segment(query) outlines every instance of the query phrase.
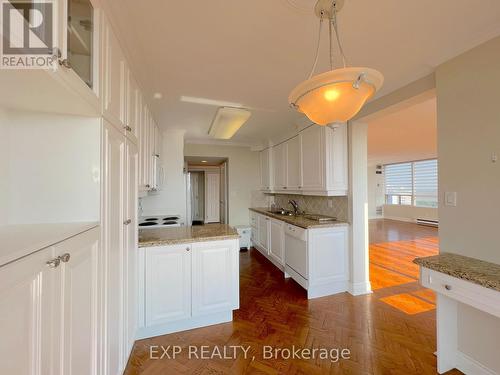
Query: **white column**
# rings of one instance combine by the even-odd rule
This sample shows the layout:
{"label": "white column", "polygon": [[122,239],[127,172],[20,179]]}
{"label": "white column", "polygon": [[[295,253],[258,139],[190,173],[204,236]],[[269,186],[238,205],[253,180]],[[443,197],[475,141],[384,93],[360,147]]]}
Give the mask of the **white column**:
{"label": "white column", "polygon": [[367,162],[367,124],[356,122],[349,122],[348,127],[349,151],[349,201],[350,237],[350,287],[349,292],[354,295],[359,295],[371,293],[371,286],[369,278],[368,225]]}

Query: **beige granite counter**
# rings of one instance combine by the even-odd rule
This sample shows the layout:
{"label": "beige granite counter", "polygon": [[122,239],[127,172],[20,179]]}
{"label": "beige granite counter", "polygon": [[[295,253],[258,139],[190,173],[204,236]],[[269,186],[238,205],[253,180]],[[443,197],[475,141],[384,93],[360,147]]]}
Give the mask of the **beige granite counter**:
{"label": "beige granite counter", "polygon": [[500,265],[483,261],[476,259],[450,253],[441,253],[440,255],[421,258],[416,258],[413,262],[420,266],[477,284],[493,290],[500,291]]}
{"label": "beige granite counter", "polygon": [[139,247],[150,247],[199,242],[222,240],[235,239],[239,238],[237,231],[228,225],[224,224],[205,224],[207,225],[195,226],[189,226],[147,229],[139,229]]}
{"label": "beige granite counter", "polygon": [[341,226],[346,226],[350,225],[346,222],[340,221],[333,221],[321,222],[314,220],[309,219],[302,216],[289,216],[270,213],[267,208],[250,208],[250,210],[269,217],[277,219],[282,221],[305,229],[320,228],[325,228]]}

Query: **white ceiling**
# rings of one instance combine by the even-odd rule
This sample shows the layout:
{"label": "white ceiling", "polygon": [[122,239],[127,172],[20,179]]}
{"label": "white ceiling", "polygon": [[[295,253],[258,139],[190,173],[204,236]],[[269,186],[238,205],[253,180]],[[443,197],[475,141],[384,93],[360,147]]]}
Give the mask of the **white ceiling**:
{"label": "white ceiling", "polygon": [[368,121],[368,161],[369,165],[390,163],[435,158],[437,155],[437,106],[435,97],[384,116],[378,117],[374,120]]}
{"label": "white ceiling", "polygon": [[[134,0],[108,0],[111,13],[139,79],[153,104],[153,110],[162,127],[187,129],[187,138],[208,138],[207,132],[216,110],[215,106],[180,102],[180,96],[187,96],[235,102],[255,109],[251,118],[233,138],[234,142],[257,144],[294,130],[300,115],[289,108],[287,102],[288,94],[295,85],[306,78],[312,63],[317,35],[318,19],[311,13],[316,0],[224,0],[194,1],[150,0],[146,2]],[[496,0],[380,0],[346,0],[344,8],[339,16],[339,25],[346,54],[350,64],[376,68],[384,74],[386,80],[378,98],[432,72],[437,65],[495,36],[500,35],[500,1]],[[327,70],[327,40],[325,32],[318,71]],[[152,100],[153,92],[161,92],[164,97],[159,100]]]}

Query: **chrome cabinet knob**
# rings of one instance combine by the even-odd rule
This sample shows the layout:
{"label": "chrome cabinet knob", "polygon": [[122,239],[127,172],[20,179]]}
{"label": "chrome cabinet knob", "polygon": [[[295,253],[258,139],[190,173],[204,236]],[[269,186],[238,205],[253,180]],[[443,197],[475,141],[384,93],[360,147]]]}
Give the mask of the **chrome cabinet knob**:
{"label": "chrome cabinet knob", "polygon": [[444,288],[447,290],[451,290],[453,288],[449,285],[447,284],[443,286],[445,287]]}
{"label": "chrome cabinet knob", "polygon": [[131,224],[132,220],[130,219],[128,219],[123,222],[124,225],[127,225]]}
{"label": "chrome cabinet knob", "polygon": [[60,256],[59,257],[60,260],[65,263],[69,262],[71,255],[68,253],[66,253]]}
{"label": "chrome cabinet knob", "polygon": [[133,131],[131,130],[133,129],[129,126],[128,125],[124,126],[124,129],[129,132]]}
{"label": "chrome cabinet knob", "polygon": [[188,251],[189,253],[190,249],[189,247],[188,247],[186,247],[186,251]]}
{"label": "chrome cabinet knob", "polygon": [[46,265],[50,268],[57,268],[60,264],[61,260],[60,257],[58,257],[56,258],[46,262]]}

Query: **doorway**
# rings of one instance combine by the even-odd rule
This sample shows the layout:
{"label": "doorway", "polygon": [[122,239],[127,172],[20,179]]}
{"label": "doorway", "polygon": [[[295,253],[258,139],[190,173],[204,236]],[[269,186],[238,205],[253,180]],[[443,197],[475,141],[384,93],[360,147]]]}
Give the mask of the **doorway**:
{"label": "doorway", "polygon": [[185,159],[187,175],[187,213],[189,225],[196,225],[213,224],[217,223],[224,224],[228,223],[228,209],[227,198],[228,186],[228,170],[227,166],[228,162],[227,158],[201,157],[194,157],[186,156]]}
{"label": "doorway", "polygon": [[369,228],[369,273],[372,290],[381,292],[384,297],[379,300],[406,314],[416,314],[435,310],[435,297],[432,291],[422,288],[418,282],[418,266],[412,262],[417,257],[435,255],[439,252],[438,227],[438,176],[437,153],[437,109],[435,93],[430,92],[419,97],[415,97],[374,114],[362,120],[368,124],[368,167],[367,171]]}

